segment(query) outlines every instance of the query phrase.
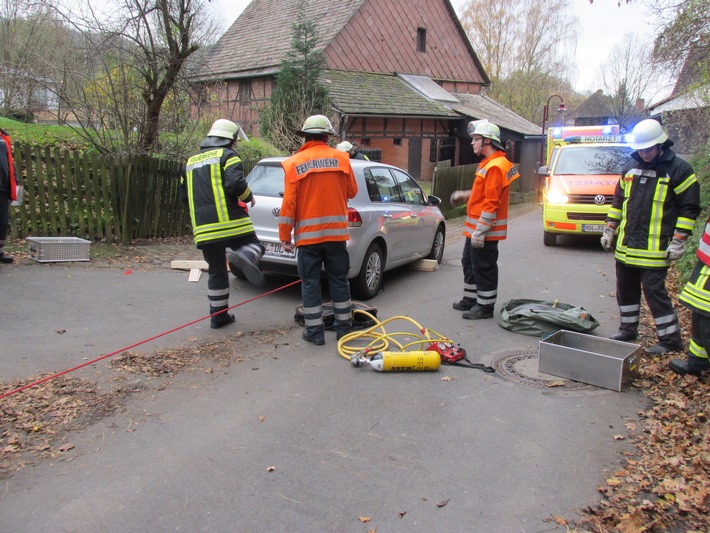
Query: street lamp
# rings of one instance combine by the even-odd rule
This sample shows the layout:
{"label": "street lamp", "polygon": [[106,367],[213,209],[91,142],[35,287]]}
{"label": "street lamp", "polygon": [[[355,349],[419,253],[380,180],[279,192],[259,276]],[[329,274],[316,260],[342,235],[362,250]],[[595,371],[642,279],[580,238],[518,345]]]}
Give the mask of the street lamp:
{"label": "street lamp", "polygon": [[550,102],[552,98],[556,97],[560,99],[560,103],[557,112],[565,112],[566,108],[563,99],[560,95],[554,94],[548,98],[546,103],[543,108],[542,131],[542,139],[540,153],[540,166],[545,165],[544,154],[546,145],[547,135],[545,128],[548,117],[548,111]]}

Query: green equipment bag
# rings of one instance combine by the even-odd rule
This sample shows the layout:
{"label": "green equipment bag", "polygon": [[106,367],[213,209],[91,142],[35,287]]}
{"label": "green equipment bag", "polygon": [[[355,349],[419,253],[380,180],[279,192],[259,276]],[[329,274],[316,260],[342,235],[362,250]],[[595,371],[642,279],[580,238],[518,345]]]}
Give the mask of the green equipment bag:
{"label": "green equipment bag", "polygon": [[514,299],[503,304],[498,321],[499,325],[505,329],[515,332],[533,336],[543,336],[553,333],[562,329],[585,333],[592,331],[601,324],[587,311],[583,308],[556,301],[552,302],[527,299]]}

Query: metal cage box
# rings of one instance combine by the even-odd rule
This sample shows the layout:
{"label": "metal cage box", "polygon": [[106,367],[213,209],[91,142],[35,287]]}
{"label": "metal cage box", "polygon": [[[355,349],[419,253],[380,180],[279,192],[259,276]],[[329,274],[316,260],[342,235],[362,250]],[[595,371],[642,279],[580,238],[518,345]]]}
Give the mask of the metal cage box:
{"label": "metal cage box", "polygon": [[565,330],[561,330],[542,339],[539,343],[539,363],[538,370],[545,373],[620,392],[624,387],[632,382],[638,374],[641,352],[641,345],[613,340]]}
{"label": "metal cage box", "polygon": [[89,261],[89,247],[91,241],[75,237],[29,237],[26,239],[28,246],[28,252],[31,259],[40,262],[84,261]]}

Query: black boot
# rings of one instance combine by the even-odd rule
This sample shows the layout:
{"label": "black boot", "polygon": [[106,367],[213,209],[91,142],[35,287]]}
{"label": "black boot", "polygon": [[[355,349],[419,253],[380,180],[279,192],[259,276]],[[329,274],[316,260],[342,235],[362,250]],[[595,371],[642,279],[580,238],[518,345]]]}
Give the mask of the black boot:
{"label": "black boot", "polygon": [[239,268],[251,284],[260,288],[265,286],[265,278],[259,266],[259,263],[263,253],[260,247],[256,245],[247,245],[235,250],[227,247],[226,252],[227,260]]}
{"label": "black boot", "polygon": [[231,324],[235,322],[235,318],[233,314],[227,312],[227,306],[219,308],[210,307],[211,320],[210,327],[213,329],[218,329],[227,325]]}
{"label": "black boot", "polygon": [[710,370],[710,360],[706,358],[700,358],[689,353],[687,361],[676,359],[672,359],[669,363],[670,369],[676,373],[682,375],[690,374],[699,378],[704,371]]}
{"label": "black boot", "polygon": [[626,342],[633,341],[637,339],[637,333],[632,331],[626,330],[620,330],[609,338],[612,340],[622,341]]}
{"label": "black boot", "polygon": [[459,301],[453,303],[453,309],[460,311],[468,311],[472,309],[476,304],[476,300],[471,300],[464,298]]}
{"label": "black boot", "polygon": [[8,264],[13,263],[14,259],[12,256],[8,255],[3,252],[0,252],[0,263]]}

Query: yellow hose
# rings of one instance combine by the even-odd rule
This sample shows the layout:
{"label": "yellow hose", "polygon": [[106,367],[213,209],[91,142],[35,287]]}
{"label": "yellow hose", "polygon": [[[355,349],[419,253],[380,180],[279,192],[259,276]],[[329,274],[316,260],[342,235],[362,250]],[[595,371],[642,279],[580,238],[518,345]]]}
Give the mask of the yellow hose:
{"label": "yellow hose", "polygon": [[[394,351],[390,345],[395,345],[399,351],[407,351],[415,345],[419,351],[434,342],[454,343],[450,340],[431,330],[424,328],[414,320],[406,316],[397,316],[381,321],[371,314],[363,310],[353,310],[353,315],[357,313],[362,314],[374,322],[373,326],[364,330],[354,331],[343,336],[338,342],[338,353],[344,358],[350,361],[353,355],[359,353],[367,354],[373,352]],[[403,320],[416,327],[417,333],[401,331],[388,334],[383,326],[397,320]],[[403,344],[397,340],[397,337],[416,337],[416,340]]]}

